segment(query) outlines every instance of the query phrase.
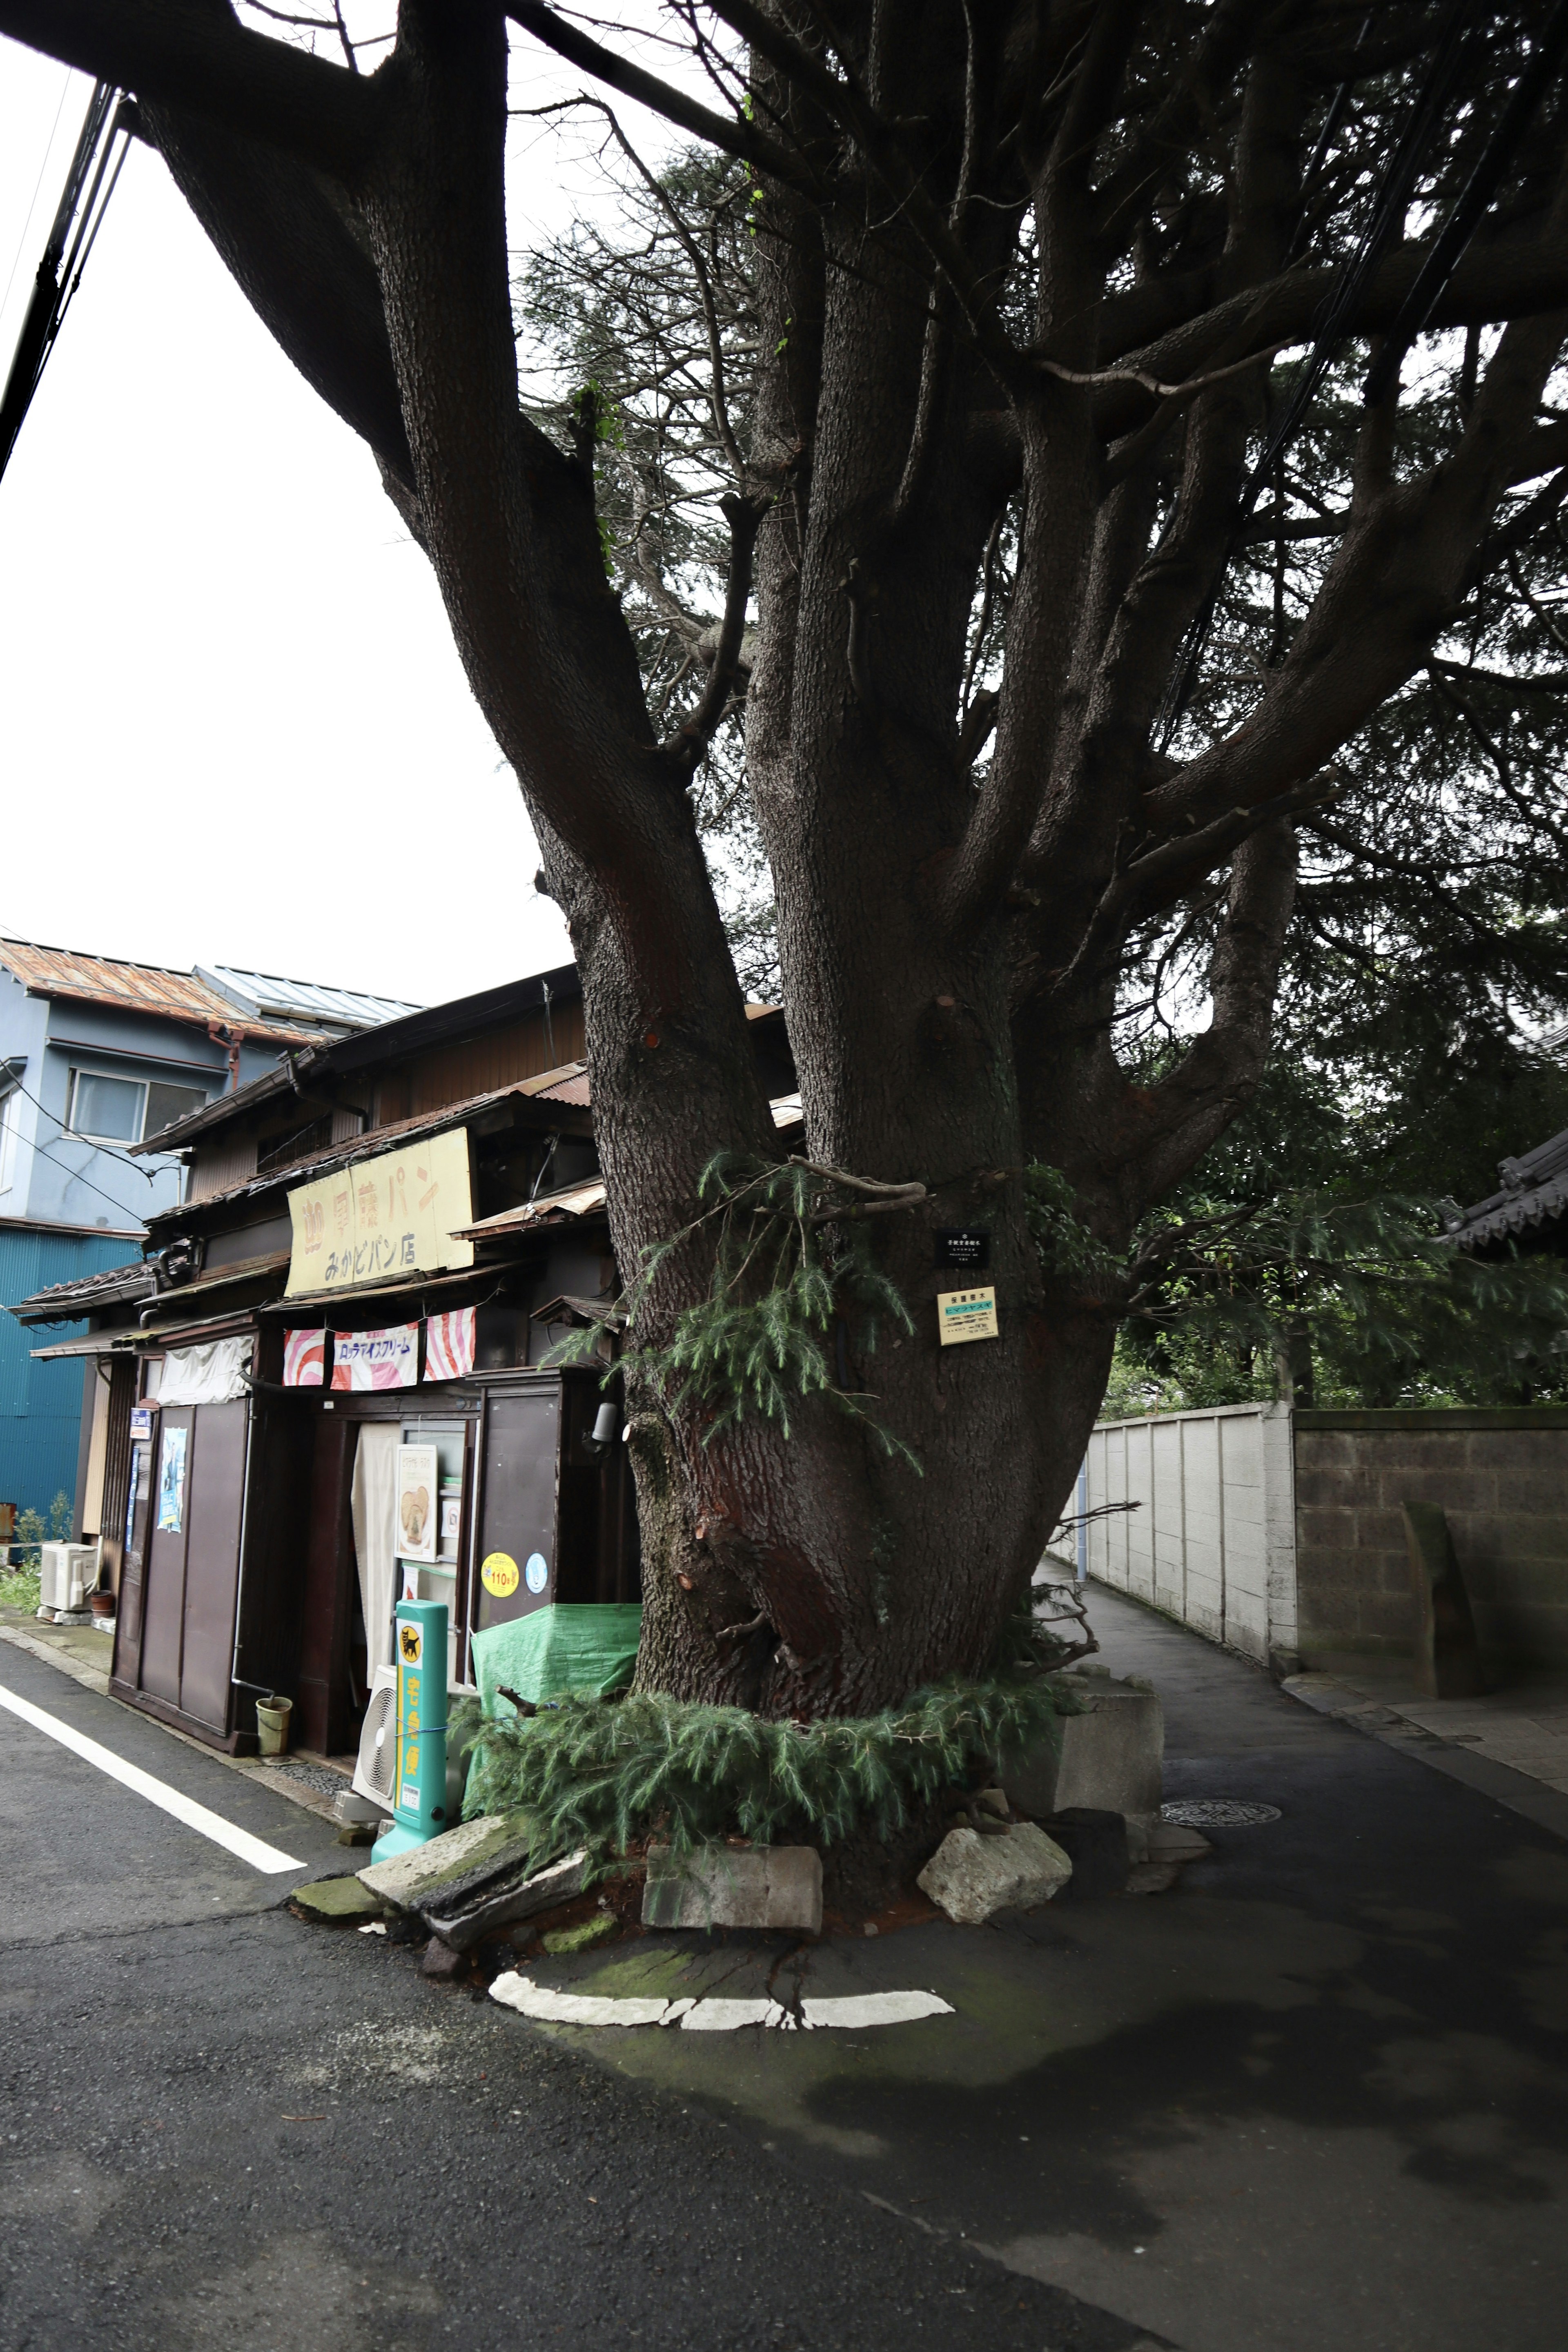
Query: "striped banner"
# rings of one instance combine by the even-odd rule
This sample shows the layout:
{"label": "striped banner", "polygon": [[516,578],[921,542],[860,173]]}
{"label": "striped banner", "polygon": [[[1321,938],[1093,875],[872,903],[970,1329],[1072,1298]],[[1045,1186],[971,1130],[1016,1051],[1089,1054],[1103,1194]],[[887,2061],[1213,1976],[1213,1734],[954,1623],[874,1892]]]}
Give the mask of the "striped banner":
{"label": "striped banner", "polygon": [[285,1336],[283,1369],[283,1386],[288,1387],[321,1387],[324,1384],[326,1332],[324,1328],[300,1328],[288,1331]]}
{"label": "striped banner", "polygon": [[475,1356],[476,1307],[468,1307],[430,1317],[426,1321],[426,1382],[461,1379],[473,1370]]}
{"label": "striped banner", "polygon": [[333,1363],[331,1385],[334,1391],[369,1391],[413,1387],[417,1383],[418,1323],[405,1326],[333,1334]]}

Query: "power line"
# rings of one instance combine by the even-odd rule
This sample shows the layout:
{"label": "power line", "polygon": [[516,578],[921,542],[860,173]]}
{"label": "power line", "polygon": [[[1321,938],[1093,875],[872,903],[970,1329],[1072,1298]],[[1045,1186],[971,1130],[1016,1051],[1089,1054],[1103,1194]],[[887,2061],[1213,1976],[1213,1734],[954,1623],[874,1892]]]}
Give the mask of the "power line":
{"label": "power line", "polygon": [[[154,1183],[161,1171],[151,1171],[111,1144],[85,1136],[80,1139],[89,1143],[92,1149],[120,1160],[151,1184]],[[62,1139],[77,1132],[68,1129],[63,1121],[14,1076],[7,1092],[14,1091],[21,1094],[56,1125]]]}
{"label": "power line", "polygon": [[75,293],[129,149],[131,134],[113,89],[101,82],[95,84],[17,341],[0,404],[0,471],[3,475]]}

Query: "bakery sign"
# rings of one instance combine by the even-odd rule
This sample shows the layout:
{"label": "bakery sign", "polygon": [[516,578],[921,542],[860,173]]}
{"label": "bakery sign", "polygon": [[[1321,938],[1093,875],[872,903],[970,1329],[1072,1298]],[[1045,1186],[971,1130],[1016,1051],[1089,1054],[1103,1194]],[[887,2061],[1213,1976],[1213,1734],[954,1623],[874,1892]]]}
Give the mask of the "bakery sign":
{"label": "bakery sign", "polygon": [[468,1133],[460,1128],[353,1163],[288,1193],[292,1229],[291,1253],[286,1297],[347,1289],[405,1275],[472,1265],[473,1244],[453,1239],[453,1230],[472,1223]]}

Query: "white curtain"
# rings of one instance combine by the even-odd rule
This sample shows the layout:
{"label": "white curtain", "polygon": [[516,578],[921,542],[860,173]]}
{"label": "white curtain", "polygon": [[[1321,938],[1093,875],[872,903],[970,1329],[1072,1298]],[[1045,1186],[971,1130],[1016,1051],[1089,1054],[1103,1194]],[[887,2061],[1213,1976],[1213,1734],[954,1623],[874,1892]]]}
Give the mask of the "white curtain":
{"label": "white curtain", "polygon": [[395,1516],[397,1459],[403,1434],[398,1423],[364,1423],[360,1431],[352,1486],[352,1514],[363,1612],[367,1635],[367,1677],[376,1666],[391,1663],[391,1618],[396,1595]]}
{"label": "white curtain", "polygon": [[234,1401],[248,1393],[242,1374],[249,1369],[253,1342],[250,1336],[245,1335],[167,1352],[158,1391],[159,1402],[164,1406],[187,1405]]}

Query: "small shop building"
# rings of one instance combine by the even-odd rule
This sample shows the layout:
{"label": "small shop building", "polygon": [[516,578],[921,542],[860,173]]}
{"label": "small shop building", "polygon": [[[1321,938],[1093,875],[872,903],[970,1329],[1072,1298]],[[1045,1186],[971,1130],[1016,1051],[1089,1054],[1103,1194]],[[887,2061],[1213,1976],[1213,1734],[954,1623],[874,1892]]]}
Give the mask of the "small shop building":
{"label": "small shop building", "polygon": [[[100,1490],[77,1498],[103,1528],[101,1583],[117,1595],[112,1694],[230,1753],[254,1750],[258,1697],[289,1696],[297,1748],[339,1758],[353,1750],[376,1675],[390,1664],[394,1611],[402,1597],[447,1603],[450,1684],[473,1685],[472,1635],[554,1602],[637,1601],[641,1584],[634,1493],[626,1446],[594,1433],[617,1350],[620,1278],[611,1248],[588,1095],[580,986],[570,966],[281,1056],[276,1067],[165,1130],[157,1143],[188,1160],[187,1198],[152,1219],[140,1263],[37,1294],[16,1308],[46,1360],[89,1359],[107,1395],[103,1443],[83,1471]],[[800,1118],[781,1013],[754,1006],[752,1034],[781,1129]],[[552,1362],[558,1341],[584,1333],[589,1361]]]}

